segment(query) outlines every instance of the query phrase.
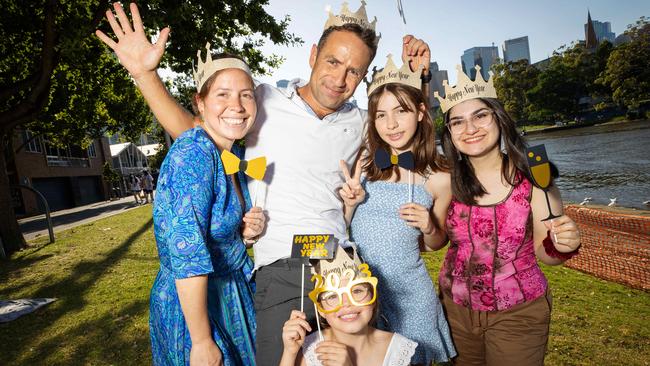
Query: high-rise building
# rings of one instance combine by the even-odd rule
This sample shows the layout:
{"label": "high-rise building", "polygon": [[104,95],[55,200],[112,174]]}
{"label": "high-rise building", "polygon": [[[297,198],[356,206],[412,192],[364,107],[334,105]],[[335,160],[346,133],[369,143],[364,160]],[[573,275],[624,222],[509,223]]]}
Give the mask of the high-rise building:
{"label": "high-rise building", "polygon": [[286,79],[283,79],[276,81],[276,87],[281,88],[287,88],[288,85],[290,81]]}
{"label": "high-rise building", "polygon": [[474,47],[466,50],[461,58],[462,69],[471,79],[475,79],[476,75],[475,65],[480,65],[482,77],[486,80],[488,80],[490,67],[495,63],[499,57],[498,47],[491,45],[493,46],[483,47]]}
{"label": "high-rise building", "polygon": [[446,95],[442,84],[444,80],[448,80],[448,75],[447,70],[439,70],[438,62],[430,62],[430,69],[432,76],[429,86],[430,87],[429,94],[429,103],[430,107],[439,107],[440,103],[434,96],[434,92],[438,92],[442,98]]}
{"label": "high-rise building", "polygon": [[616,35],[611,30],[611,22],[601,22],[596,20],[592,20],[588,10],[588,17],[587,22],[584,26],[585,34],[585,44],[588,49],[595,48],[599,44],[605,40],[607,40],[612,43],[615,43]]}
{"label": "high-rise building", "polygon": [[503,57],[505,62],[512,62],[521,60],[525,59],[529,63],[531,62],[529,45],[528,36],[524,36],[518,38],[510,39],[505,41],[503,47]]}

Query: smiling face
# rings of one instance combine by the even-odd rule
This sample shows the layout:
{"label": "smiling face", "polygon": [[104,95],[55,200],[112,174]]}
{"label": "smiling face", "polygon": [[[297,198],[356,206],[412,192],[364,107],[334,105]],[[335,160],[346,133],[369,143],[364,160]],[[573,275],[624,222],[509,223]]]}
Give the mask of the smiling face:
{"label": "smiling face", "polygon": [[254,96],[254,87],[250,76],[242,70],[233,68],[218,71],[206,95],[198,98],[197,105],[203,121],[203,126],[221,149],[230,149],[235,140],[243,138],[255,121],[257,109]]}
{"label": "smiling face", "polygon": [[400,153],[411,149],[414,136],[417,130],[418,124],[423,119],[424,115],[421,109],[416,109],[415,105],[409,104],[404,97],[400,98],[402,102],[392,93],[388,91],[384,91],[377,102],[376,112],[374,116],[374,125],[380,138],[390,146],[394,153]]}
{"label": "smiling face", "polygon": [[307,90],[303,96],[315,112],[320,116],[335,112],[344,102],[350,98],[365,75],[371,60],[371,51],[359,36],[349,31],[334,31],[327,39],[320,49],[313,45],[310,56],[310,65],[312,70]]}
{"label": "smiling face", "polygon": [[480,157],[485,156],[490,153],[499,148],[499,141],[500,133],[498,125],[495,120],[494,113],[488,106],[479,99],[472,99],[463,102],[453,107],[449,112],[449,120],[448,125],[456,125],[450,133],[451,140],[458,151],[470,157]]}
{"label": "smiling face", "polygon": [[[319,300],[321,307],[326,310],[340,306],[337,311],[328,313],[319,312],[320,314],[334,330],[349,334],[355,334],[365,329],[373,318],[376,305],[373,301],[371,305],[357,306],[351,303],[347,292],[340,294],[340,299],[337,294],[324,292],[319,296]],[[365,303],[371,300],[374,296],[375,289],[368,283],[362,283],[352,287],[349,292],[354,298],[357,303]]]}

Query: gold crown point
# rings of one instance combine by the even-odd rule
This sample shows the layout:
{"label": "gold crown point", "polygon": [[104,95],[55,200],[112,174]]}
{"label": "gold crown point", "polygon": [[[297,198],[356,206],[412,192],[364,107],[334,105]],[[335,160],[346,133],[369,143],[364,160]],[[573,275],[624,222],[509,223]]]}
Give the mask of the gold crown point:
{"label": "gold crown point", "polygon": [[480,65],[475,65],[476,77],[473,82],[468,75],[463,72],[461,66],[457,64],[456,68],[458,72],[457,83],[455,86],[449,86],[448,81],[443,81],[443,85],[445,92],[445,98],[441,97],[436,93],[433,94],[439,101],[442,112],[445,113],[455,106],[467,100],[479,98],[497,98],[496,90],[493,83],[493,72],[489,71],[490,78],[486,81],[480,71],[481,69]]}
{"label": "gold crown point", "polygon": [[374,31],[375,29],[377,19],[375,18],[371,23],[368,18],[365,7],[366,3],[365,1],[361,1],[361,7],[355,12],[350,11],[348,2],[342,2],[341,10],[338,15],[333,13],[330,6],[326,9],[328,16],[324,29],[327,29],[332,26],[341,26],[348,23],[357,24],[363,28],[370,29]]}
{"label": "gold crown point", "polygon": [[385,67],[379,71],[375,71],[372,76],[372,80],[369,84],[367,92],[368,95],[372,94],[376,89],[383,85],[391,83],[396,83],[405,85],[419,89],[421,86],[421,80],[420,76],[424,66],[422,65],[414,72],[411,71],[408,63],[405,63],[398,69],[392,58],[392,54],[388,54]]}
{"label": "gold crown point", "polygon": [[200,48],[197,52],[197,61],[196,70],[193,66],[193,75],[196,85],[198,91],[200,91],[205,81],[209,78],[216,72],[224,69],[233,68],[240,69],[252,77],[250,69],[246,63],[240,59],[231,57],[212,60],[211,45],[208,41],[205,46],[206,50],[206,54],[205,61],[202,61]]}

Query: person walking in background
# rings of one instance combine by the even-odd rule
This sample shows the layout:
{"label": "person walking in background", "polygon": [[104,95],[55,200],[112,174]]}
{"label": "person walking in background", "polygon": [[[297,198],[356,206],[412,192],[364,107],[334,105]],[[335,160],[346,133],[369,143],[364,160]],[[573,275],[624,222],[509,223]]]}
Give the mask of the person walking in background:
{"label": "person walking in background", "polygon": [[147,169],[142,172],[143,176],[143,188],[145,203],[148,203],[150,197],[152,204],[154,201],[153,193],[154,187],[153,177]]}
{"label": "person walking in background", "polygon": [[131,193],[133,194],[135,201],[136,204],[140,204],[141,202],[140,198],[141,184],[140,180],[136,175],[132,174],[129,177],[129,182]]}

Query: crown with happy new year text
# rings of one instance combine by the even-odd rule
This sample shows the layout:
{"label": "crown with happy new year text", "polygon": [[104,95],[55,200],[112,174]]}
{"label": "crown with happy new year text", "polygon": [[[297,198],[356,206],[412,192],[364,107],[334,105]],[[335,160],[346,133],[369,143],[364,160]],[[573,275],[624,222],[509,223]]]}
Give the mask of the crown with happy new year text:
{"label": "crown with happy new year text", "polygon": [[397,68],[392,59],[392,55],[390,53],[387,57],[387,62],[384,68],[379,71],[375,71],[369,84],[367,94],[369,95],[380,86],[390,83],[397,83],[407,85],[415,88],[420,89],[422,83],[421,78],[422,70],[424,66],[422,65],[414,72],[411,71],[408,63],[404,63],[401,68]]}
{"label": "crown with happy new year text", "polygon": [[474,82],[463,72],[461,66],[457,64],[458,77],[457,84],[453,87],[448,85],[448,81],[444,79],[443,84],[445,92],[445,97],[440,97],[438,91],[434,92],[434,96],[439,100],[442,112],[445,113],[454,106],[467,100],[479,98],[497,98],[497,94],[493,82],[493,71],[489,72],[490,77],[486,83],[480,71],[482,67],[475,65],[476,75]]}
{"label": "crown with happy new year text", "polygon": [[342,4],[342,5],[340,14],[335,15],[328,9],[328,19],[325,25],[324,29],[327,29],[332,26],[339,26],[350,23],[357,24],[363,28],[370,29],[374,31],[375,29],[377,19],[374,17],[373,21],[369,22],[365,8],[366,2],[362,0],[360,8],[354,13],[349,10],[347,1]]}
{"label": "crown with happy new year text", "polygon": [[248,65],[243,61],[239,59],[230,57],[231,58],[222,58],[214,60],[212,59],[210,47],[210,43],[208,42],[205,47],[207,51],[205,63],[201,61],[201,50],[197,50],[197,68],[193,70],[193,76],[197,87],[197,91],[200,92],[203,85],[215,72],[225,69],[234,68],[240,69],[252,76]]}

